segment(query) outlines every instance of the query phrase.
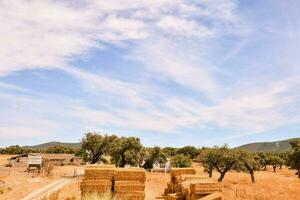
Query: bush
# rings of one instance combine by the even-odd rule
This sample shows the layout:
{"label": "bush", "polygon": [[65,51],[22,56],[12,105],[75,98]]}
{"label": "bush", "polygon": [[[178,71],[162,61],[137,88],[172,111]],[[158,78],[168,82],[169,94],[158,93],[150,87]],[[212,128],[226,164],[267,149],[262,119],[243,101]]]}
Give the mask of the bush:
{"label": "bush", "polygon": [[190,167],[192,163],[191,164],[191,160],[189,156],[186,156],[182,154],[178,154],[180,155],[177,155],[173,157],[172,157],[171,161],[171,165],[174,167],[178,167],[181,168],[186,167]]}

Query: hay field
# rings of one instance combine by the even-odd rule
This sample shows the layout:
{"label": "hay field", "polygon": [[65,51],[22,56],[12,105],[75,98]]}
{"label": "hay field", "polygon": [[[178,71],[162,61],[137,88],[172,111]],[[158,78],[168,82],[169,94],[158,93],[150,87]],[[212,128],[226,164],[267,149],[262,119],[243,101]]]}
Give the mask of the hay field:
{"label": "hay field", "polygon": [[[261,171],[256,173],[256,177],[257,183],[253,184],[251,182],[249,174],[243,173],[229,172],[226,176],[224,180],[224,184],[223,193],[224,200],[299,200],[300,194],[300,180],[294,175],[294,171],[291,171],[285,168],[279,169],[277,173],[273,173],[270,168],[268,171]],[[146,196],[145,200],[153,200],[162,194],[166,185],[170,178],[170,174],[164,173],[155,173],[147,172],[146,175],[145,190]],[[78,200],[80,200],[80,194],[79,179],[78,182],[68,185],[61,189],[59,200],[65,200],[69,197],[70,198],[74,197]],[[195,167],[198,174],[206,175],[199,166]],[[218,174],[214,173],[212,178],[217,179],[218,178]]]}
{"label": "hay field", "polygon": [[[224,200],[287,200],[299,200],[300,192],[300,180],[293,174],[296,172],[284,168],[275,173],[273,173],[270,168],[268,171],[261,171],[256,173],[257,184],[252,184],[250,179],[249,174],[243,173],[229,172],[224,179],[224,185],[223,192]],[[40,177],[33,179],[24,173],[18,172],[14,172],[15,175],[9,177],[5,176],[1,178],[11,185],[12,187],[10,191],[6,191],[3,195],[0,195],[0,200],[10,199],[15,200],[20,199],[33,190],[40,188],[54,180],[60,175],[73,173],[75,167],[66,166],[68,167],[58,167],[54,170],[55,174],[52,178]],[[170,174],[157,172],[155,173],[147,172],[145,186],[146,200],[153,200],[162,194],[167,183],[170,179]],[[74,183],[64,186],[60,191],[59,200],[74,199],[80,200],[80,183],[81,179],[77,178]],[[202,172],[202,168],[194,164],[197,174],[206,176],[206,174]],[[215,172],[212,178],[217,179],[219,175]]]}

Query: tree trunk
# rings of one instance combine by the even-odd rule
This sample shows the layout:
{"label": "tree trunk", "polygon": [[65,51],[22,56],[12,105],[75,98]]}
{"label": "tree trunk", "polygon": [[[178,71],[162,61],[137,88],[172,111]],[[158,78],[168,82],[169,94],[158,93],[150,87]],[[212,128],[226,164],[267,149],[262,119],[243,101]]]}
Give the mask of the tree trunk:
{"label": "tree trunk", "polygon": [[251,179],[252,183],[255,183],[255,179],[254,172],[253,170],[250,171]]}
{"label": "tree trunk", "polygon": [[276,166],[273,166],[273,172],[276,172]]}
{"label": "tree trunk", "polygon": [[208,170],[210,171],[208,172],[210,179],[212,176],[212,170]]}
{"label": "tree trunk", "polygon": [[221,172],[221,174],[218,180],[220,182],[222,182],[225,176],[225,173],[227,172]]}
{"label": "tree trunk", "polygon": [[298,177],[300,180],[300,170],[298,170]]}
{"label": "tree trunk", "polygon": [[267,165],[264,165],[264,169],[266,172],[267,168]]}

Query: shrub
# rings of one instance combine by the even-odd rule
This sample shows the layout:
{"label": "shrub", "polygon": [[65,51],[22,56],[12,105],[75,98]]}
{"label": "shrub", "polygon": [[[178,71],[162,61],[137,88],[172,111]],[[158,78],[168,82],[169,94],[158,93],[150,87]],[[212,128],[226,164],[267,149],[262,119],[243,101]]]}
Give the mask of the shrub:
{"label": "shrub", "polygon": [[186,156],[182,154],[178,154],[180,155],[177,155],[173,157],[172,157],[171,161],[171,165],[174,167],[178,167],[181,168],[186,167],[190,167],[191,165],[191,160],[189,156]]}

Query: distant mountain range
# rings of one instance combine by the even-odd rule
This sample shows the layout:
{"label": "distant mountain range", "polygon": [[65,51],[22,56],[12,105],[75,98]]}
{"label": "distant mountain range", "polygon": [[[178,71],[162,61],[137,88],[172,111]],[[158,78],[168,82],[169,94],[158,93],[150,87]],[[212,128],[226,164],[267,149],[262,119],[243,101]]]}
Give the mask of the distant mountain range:
{"label": "distant mountain range", "polygon": [[[242,145],[235,148],[240,148],[254,152],[282,152],[287,151],[291,149],[291,146],[289,145],[289,141],[293,139],[300,139],[300,138],[292,138],[290,139],[278,141],[268,142],[259,142]],[[49,142],[36,145],[32,146],[23,146],[24,148],[28,148],[39,149],[44,150],[52,146],[58,145],[72,148],[77,149],[79,149],[81,145],[81,143],[65,143],[54,141],[50,142]]]}
{"label": "distant mountain range", "polygon": [[51,142],[44,143],[36,145],[30,146],[23,146],[23,148],[27,148],[38,149],[44,150],[50,147],[58,145],[60,146],[69,147],[75,149],[79,149],[81,145],[81,143],[64,143],[55,141],[51,141]]}
{"label": "distant mountain range", "polygon": [[290,150],[291,148],[289,141],[293,139],[300,139],[300,138],[292,138],[290,139],[278,141],[268,142],[261,142],[251,143],[239,146],[239,147],[236,148],[240,148],[248,150],[254,152],[284,152]]}

